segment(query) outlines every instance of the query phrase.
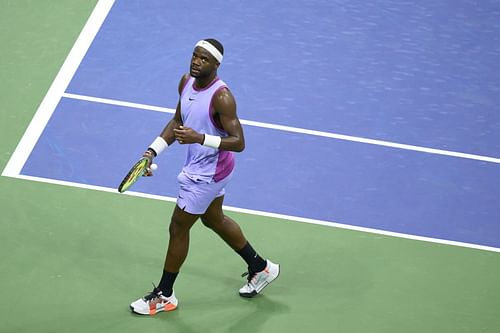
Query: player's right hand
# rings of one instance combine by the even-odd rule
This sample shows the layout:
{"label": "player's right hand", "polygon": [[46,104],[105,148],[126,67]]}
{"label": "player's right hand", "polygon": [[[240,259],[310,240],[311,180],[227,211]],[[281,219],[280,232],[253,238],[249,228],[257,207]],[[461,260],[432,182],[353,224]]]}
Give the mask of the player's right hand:
{"label": "player's right hand", "polygon": [[151,169],[151,165],[153,161],[154,156],[152,152],[150,150],[146,150],[148,151],[144,152],[143,157],[146,157],[148,160],[146,171],[143,176],[147,176],[148,177],[153,176],[153,173]]}

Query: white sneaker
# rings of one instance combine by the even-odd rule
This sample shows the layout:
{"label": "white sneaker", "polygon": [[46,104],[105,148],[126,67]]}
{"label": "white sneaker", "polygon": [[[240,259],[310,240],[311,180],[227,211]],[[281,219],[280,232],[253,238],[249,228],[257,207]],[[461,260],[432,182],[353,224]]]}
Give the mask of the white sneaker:
{"label": "white sneaker", "polygon": [[161,290],[155,287],[152,292],[140,299],[130,304],[130,309],[135,313],[143,315],[154,315],[158,312],[163,311],[172,311],[177,308],[178,302],[174,292],[172,292],[172,295],[168,297],[163,296]]}
{"label": "white sneaker", "polygon": [[254,274],[248,272],[243,274],[242,276],[248,275],[247,282],[239,291],[240,296],[249,298],[253,297],[262,291],[264,288],[278,277],[280,272],[280,268],[279,264],[273,264],[270,260],[266,260],[267,264],[266,268],[262,271]]}

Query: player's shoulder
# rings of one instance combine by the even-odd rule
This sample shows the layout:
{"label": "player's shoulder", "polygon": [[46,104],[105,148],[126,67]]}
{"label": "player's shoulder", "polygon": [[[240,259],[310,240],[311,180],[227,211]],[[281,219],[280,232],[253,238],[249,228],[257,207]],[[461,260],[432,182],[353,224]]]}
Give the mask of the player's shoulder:
{"label": "player's shoulder", "polygon": [[222,86],[221,88],[217,90],[213,96],[213,99],[212,99],[214,106],[216,110],[221,110],[229,108],[232,109],[236,107],[236,103],[235,99],[233,95],[227,86]]}
{"label": "player's shoulder", "polygon": [[183,75],[182,74],[181,80],[180,78],[178,88],[179,94],[181,94],[183,89],[188,81],[190,77],[190,75],[191,74],[187,73]]}
{"label": "player's shoulder", "polygon": [[191,77],[189,73],[184,73],[186,74],[183,74],[180,80],[181,82],[185,82]]}
{"label": "player's shoulder", "polygon": [[230,89],[225,85],[224,85],[217,89],[214,94],[214,98],[221,99],[234,99],[234,97]]}
{"label": "player's shoulder", "polygon": [[214,97],[225,98],[229,97],[234,99],[234,97],[231,91],[228,86],[223,80],[219,79],[218,80],[218,84],[219,86],[215,92]]}

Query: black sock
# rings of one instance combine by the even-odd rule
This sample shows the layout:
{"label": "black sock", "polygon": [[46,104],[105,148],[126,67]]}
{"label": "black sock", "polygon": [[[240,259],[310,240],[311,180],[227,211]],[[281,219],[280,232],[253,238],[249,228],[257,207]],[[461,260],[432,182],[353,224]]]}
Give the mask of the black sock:
{"label": "black sock", "polygon": [[171,296],[173,291],[173,285],[178,274],[178,272],[176,273],[168,272],[164,270],[159,284],[157,288],[161,290],[163,295],[167,297]]}
{"label": "black sock", "polygon": [[267,264],[266,260],[259,256],[257,253],[248,242],[247,242],[245,246],[241,249],[236,251],[244,260],[247,264],[249,268],[250,271],[254,273],[259,272],[265,269],[267,265]]}

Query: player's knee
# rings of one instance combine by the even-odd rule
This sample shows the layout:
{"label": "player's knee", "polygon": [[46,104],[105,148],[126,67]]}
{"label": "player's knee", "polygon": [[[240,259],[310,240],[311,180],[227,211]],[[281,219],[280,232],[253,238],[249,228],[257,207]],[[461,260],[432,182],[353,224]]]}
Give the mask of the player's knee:
{"label": "player's knee", "polygon": [[206,217],[202,217],[202,222],[206,227],[211,229],[216,232],[223,230],[225,228],[224,221],[224,220],[208,219]]}
{"label": "player's knee", "polygon": [[200,218],[204,226],[210,228],[210,226],[209,221],[204,217],[202,217]]}
{"label": "player's knee", "polygon": [[189,228],[187,227],[182,223],[176,219],[172,218],[169,228],[169,233],[171,237],[177,237],[185,235],[189,233]]}
{"label": "player's knee", "polygon": [[214,225],[213,224],[210,220],[205,217],[201,217],[201,220],[204,226],[211,229],[214,229]]}

